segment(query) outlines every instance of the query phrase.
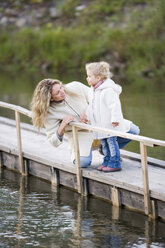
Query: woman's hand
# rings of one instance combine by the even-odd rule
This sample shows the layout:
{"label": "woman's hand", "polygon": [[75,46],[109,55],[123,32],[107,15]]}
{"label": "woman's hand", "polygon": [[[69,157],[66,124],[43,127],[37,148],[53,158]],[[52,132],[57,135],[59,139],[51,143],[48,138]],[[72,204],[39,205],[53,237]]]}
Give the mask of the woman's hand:
{"label": "woman's hand", "polygon": [[119,123],[118,122],[114,122],[113,121],[112,126],[115,127],[119,126]]}
{"label": "woman's hand", "polygon": [[64,134],[65,128],[70,122],[74,120],[74,117],[72,115],[68,115],[64,117],[58,129],[58,133],[60,137],[61,136]]}
{"label": "woman's hand", "polygon": [[85,123],[87,123],[88,122],[87,117],[85,112],[80,115],[80,120],[78,121]]}

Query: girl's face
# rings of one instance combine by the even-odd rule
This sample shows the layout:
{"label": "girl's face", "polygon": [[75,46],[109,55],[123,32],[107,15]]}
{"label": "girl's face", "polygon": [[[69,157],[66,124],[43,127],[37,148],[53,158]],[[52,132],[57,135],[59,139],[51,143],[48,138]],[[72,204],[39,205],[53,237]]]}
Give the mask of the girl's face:
{"label": "girl's face", "polygon": [[66,96],[65,91],[62,85],[58,84],[55,84],[52,86],[51,95],[52,100],[56,101],[60,101],[64,100]]}
{"label": "girl's face", "polygon": [[87,70],[87,78],[86,79],[89,85],[91,86],[95,86],[101,79],[101,77],[99,76],[95,76],[92,72]]}

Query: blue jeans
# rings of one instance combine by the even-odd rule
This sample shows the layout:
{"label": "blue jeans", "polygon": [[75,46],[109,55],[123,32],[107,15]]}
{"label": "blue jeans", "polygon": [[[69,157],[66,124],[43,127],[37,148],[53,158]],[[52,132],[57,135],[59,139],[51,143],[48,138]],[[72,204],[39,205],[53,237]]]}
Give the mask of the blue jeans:
{"label": "blue jeans", "polygon": [[[80,156],[80,163],[82,168],[84,168],[90,166],[92,161],[92,151],[91,149],[89,156]],[[128,144],[131,140],[129,139],[124,138],[120,137],[117,137],[117,141],[119,148],[122,148]],[[139,127],[132,123],[130,129],[128,133],[138,135],[140,131],[139,128]],[[102,147],[102,149],[104,155],[104,151]],[[75,165],[75,160],[73,162]]]}
{"label": "blue jeans", "polygon": [[[120,158],[120,150],[118,149],[122,148],[128,144],[131,140],[126,138],[118,137],[113,136],[113,137],[108,138],[104,139],[101,140],[102,147],[102,151],[104,155],[104,157],[102,165],[104,166],[108,166],[112,168],[119,168],[121,167]],[[128,132],[128,133],[138,135],[140,131],[139,128],[139,127],[132,123]]]}
{"label": "blue jeans", "polygon": [[[131,140],[131,139],[124,138],[120,137],[117,137],[117,141],[119,145],[119,147],[120,149],[126,146]],[[130,130],[126,133],[134,134],[135,135],[139,135],[140,131],[139,127],[132,123],[131,122]]]}
{"label": "blue jeans", "polygon": [[[92,159],[92,151],[91,149],[89,156],[80,156],[80,164],[82,168],[85,168],[91,165]],[[73,162],[75,165],[75,160]]]}
{"label": "blue jeans", "polygon": [[112,136],[114,137],[104,138],[106,139],[101,139],[102,149],[104,156],[103,162],[102,164],[103,166],[107,166],[113,168],[119,168],[121,167],[120,158],[120,151],[116,136]]}

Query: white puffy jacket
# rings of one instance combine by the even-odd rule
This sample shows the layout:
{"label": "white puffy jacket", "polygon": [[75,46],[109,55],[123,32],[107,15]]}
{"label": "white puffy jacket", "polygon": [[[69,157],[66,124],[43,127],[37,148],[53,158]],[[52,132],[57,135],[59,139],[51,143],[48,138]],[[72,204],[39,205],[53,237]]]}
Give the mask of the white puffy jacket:
{"label": "white puffy jacket", "polygon": [[[109,78],[108,78],[97,88],[95,90],[91,86],[89,93],[89,104],[87,109],[86,112],[88,120],[91,122],[91,125],[114,130],[119,131],[128,132],[130,128],[131,121],[124,119],[123,116],[119,96],[122,91],[122,90],[121,86],[117,85],[114,81]],[[99,139],[101,139],[112,136],[114,135],[108,135],[101,133],[95,133],[94,138]],[[120,126],[114,127],[112,126],[112,122],[118,122]]]}

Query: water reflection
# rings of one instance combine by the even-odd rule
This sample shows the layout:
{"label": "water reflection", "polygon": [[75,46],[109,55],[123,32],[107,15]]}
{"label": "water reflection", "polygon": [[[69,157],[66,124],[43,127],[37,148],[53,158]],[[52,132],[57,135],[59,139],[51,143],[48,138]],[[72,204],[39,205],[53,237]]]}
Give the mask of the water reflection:
{"label": "water reflection", "polygon": [[0,175],[0,235],[1,247],[73,247],[101,247],[105,248],[110,247],[114,248],[125,247],[165,247],[165,239],[164,237],[165,223],[152,220],[139,213],[132,212],[112,206],[108,203],[97,199],[82,197],[76,193],[64,188],[52,188],[51,184],[33,177],[25,178],[3,168]]}

